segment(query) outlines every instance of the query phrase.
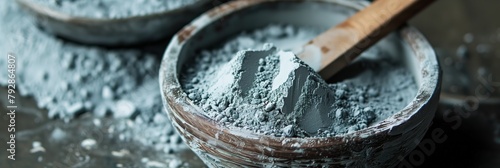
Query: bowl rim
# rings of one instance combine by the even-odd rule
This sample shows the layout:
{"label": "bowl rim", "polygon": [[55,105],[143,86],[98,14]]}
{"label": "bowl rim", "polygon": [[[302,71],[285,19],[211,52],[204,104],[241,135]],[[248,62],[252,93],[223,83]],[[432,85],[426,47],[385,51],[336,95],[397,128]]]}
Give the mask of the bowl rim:
{"label": "bowl rim", "polygon": [[[428,115],[434,116],[434,111],[419,115],[417,113],[423,113],[429,110],[436,110],[433,108],[426,110],[423,109],[431,99],[438,99],[439,95],[441,79],[441,72],[435,52],[429,43],[421,33],[413,27],[406,25],[399,30],[402,39],[409,47],[422,67],[416,69],[420,70],[421,80],[417,93],[412,101],[402,109],[383,120],[366,128],[346,134],[342,134],[330,137],[280,137],[258,133],[242,128],[223,125],[203,114],[201,109],[191,101],[181,87],[178,77],[178,73],[177,62],[184,45],[196,34],[206,26],[221,18],[232,14],[246,8],[267,3],[278,2],[300,2],[304,0],[240,0],[227,3],[213,9],[203,14],[187,25],[172,38],[164,54],[160,68],[159,79],[162,101],[170,119],[174,125],[178,122],[185,124],[187,123],[186,119],[173,116],[169,113],[174,113],[178,116],[183,114],[171,109],[169,102],[182,105],[182,110],[196,117],[199,122],[207,122],[217,128],[222,129],[221,132],[228,133],[243,139],[249,139],[262,138],[273,141],[280,142],[299,142],[304,139],[316,143],[312,144],[302,144],[300,148],[314,147],[315,148],[338,144],[348,141],[359,141],[368,137],[381,135],[385,133],[392,135],[402,134],[418,126],[422,120],[418,119],[419,123],[411,123],[405,122],[414,117],[424,118]],[[359,10],[369,4],[367,2],[340,0],[310,0],[307,2],[324,2],[333,3]]]}
{"label": "bowl rim", "polygon": [[61,22],[76,23],[80,24],[85,23],[93,23],[98,24],[118,22],[124,22],[132,20],[137,20],[153,18],[171,14],[179,12],[185,10],[194,6],[208,4],[211,0],[199,0],[191,4],[187,5],[177,8],[169,10],[154,12],[143,15],[134,15],[126,17],[110,18],[97,18],[81,16],[74,16],[68,13],[65,13],[61,11],[50,8],[49,6],[41,5],[31,0],[15,0],[21,6],[39,15],[43,16],[48,17]]}

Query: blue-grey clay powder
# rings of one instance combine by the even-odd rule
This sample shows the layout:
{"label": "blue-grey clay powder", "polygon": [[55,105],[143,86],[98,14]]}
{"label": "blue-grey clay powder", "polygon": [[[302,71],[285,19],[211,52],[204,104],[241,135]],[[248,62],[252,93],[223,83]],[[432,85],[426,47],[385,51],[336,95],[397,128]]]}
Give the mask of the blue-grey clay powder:
{"label": "blue-grey clay powder", "polygon": [[294,55],[302,45],[319,34],[322,30],[305,27],[296,27],[288,25],[272,25],[249,33],[240,34],[217,48],[203,51],[190,63],[183,70],[181,77],[182,86],[189,98],[202,109],[207,116],[226,126],[244,128],[255,132],[269,135],[291,137],[325,137],[341,135],[363,129],[388,117],[405,107],[416,95],[417,86],[411,74],[403,64],[374,49],[368,51],[359,59],[374,59],[361,72],[355,76],[336,83],[328,84],[312,69]]}
{"label": "blue-grey clay powder", "polygon": [[30,0],[37,3],[40,5],[45,6],[57,11],[73,16],[95,18],[123,18],[133,16],[137,16],[146,15],[154,13],[158,13],[175,9],[180,8],[194,3],[200,0]]}

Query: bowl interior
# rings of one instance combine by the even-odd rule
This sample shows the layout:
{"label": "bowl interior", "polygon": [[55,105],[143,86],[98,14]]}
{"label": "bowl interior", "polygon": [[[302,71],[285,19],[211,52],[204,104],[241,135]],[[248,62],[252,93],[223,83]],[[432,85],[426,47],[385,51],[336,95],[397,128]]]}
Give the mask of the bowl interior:
{"label": "bowl interior", "polygon": [[205,11],[213,7],[213,5],[210,0],[201,0],[178,8],[154,12],[142,15],[133,15],[124,17],[110,18],[99,18],[73,15],[54,8],[49,5],[42,5],[32,0],[16,0],[16,2],[34,16],[35,20],[39,26],[43,28],[46,32],[62,37],[66,40],[86,44],[105,46],[105,47],[122,46],[143,45],[148,42],[157,42],[165,38],[170,37],[187,24],[194,18]]}
{"label": "bowl interior", "polygon": [[[413,28],[406,26],[386,37],[371,49],[378,50],[385,55],[401,62],[411,73],[418,87],[415,98],[404,108],[383,120],[364,129],[350,133],[326,138],[319,137],[297,138],[279,137],[268,135],[258,134],[246,129],[227,126],[220,124],[206,116],[201,109],[191,101],[183,90],[179,81],[182,77],[181,72],[200,51],[218,47],[231,38],[243,32],[265,27],[271,24],[288,24],[298,26],[314,27],[326,29],[339,23],[368,4],[364,1],[334,0],[249,0],[245,1],[234,1],[228,5],[219,7],[204,14],[180,31],[172,40],[165,53],[160,70],[160,85],[162,89],[163,102],[172,122],[187,144],[207,163],[222,163],[237,166],[243,163],[249,166],[261,163],[280,162],[285,166],[292,162],[300,162],[301,166],[323,163],[345,165],[349,160],[358,165],[369,163],[386,163],[390,165],[397,163],[397,157],[405,155],[415,148],[414,139],[422,138],[432,119],[438,102],[440,79],[439,65],[432,48],[421,34]],[[359,160],[363,158],[365,162]]]}
{"label": "bowl interior", "polygon": [[[306,26],[326,29],[341,22],[353,14],[363,6],[368,4],[364,2],[348,2],[335,0],[325,1],[268,1],[262,2],[233,11],[226,14],[216,14],[210,17],[210,13],[200,17],[184,29],[190,28],[189,36],[185,39],[181,39],[182,31],[172,41],[166,53],[164,61],[176,61],[169,70],[174,70],[166,73],[173,73],[174,79],[169,79],[176,87],[180,88],[179,78],[183,67],[201,51],[219,46],[230,38],[243,32],[253,30],[267,26],[270,24],[288,24],[298,26]],[[389,35],[369,50],[378,50],[382,53],[393,58],[395,60],[400,60],[408,69],[412,73],[418,88],[416,100],[410,101],[410,104],[395,114],[380,122],[373,124],[369,127],[354,133],[350,133],[344,136],[351,134],[358,137],[365,137],[360,134],[368,135],[394,129],[392,127],[400,125],[405,125],[404,129],[408,129],[407,126],[416,123],[411,123],[403,124],[412,117],[425,104],[429,101],[434,93],[437,89],[439,81],[438,64],[432,49],[421,35],[414,29],[408,27],[404,27],[400,30]],[[199,110],[192,110],[193,113],[208,118]],[[189,104],[195,106],[186,96],[179,95]],[[420,119],[429,113],[418,115]],[[425,84],[425,88],[421,87]]]}
{"label": "bowl interior", "polygon": [[[247,32],[273,24],[287,24],[296,26],[320,28],[325,30],[341,22],[357,11],[355,5],[349,8],[335,3],[320,1],[295,1],[283,3],[284,2],[268,2],[246,8],[213,21],[200,29],[189,38],[183,45],[179,55],[176,69],[178,74],[180,74],[184,65],[189,64],[189,60],[191,60],[202,50],[218,47],[230,38],[235,36],[243,32]],[[420,67],[415,59],[415,54],[406,42],[401,38],[400,34],[396,32],[391,34],[370,49],[377,50],[386,55],[394,58],[394,60],[403,59],[403,63],[413,75],[419,87],[421,82]],[[365,54],[360,57],[365,57]]]}

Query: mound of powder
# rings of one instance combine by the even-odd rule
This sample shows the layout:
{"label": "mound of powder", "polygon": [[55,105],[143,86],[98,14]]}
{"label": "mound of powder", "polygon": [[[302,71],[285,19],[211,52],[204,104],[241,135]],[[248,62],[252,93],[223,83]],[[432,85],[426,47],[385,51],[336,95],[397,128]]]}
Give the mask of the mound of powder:
{"label": "mound of powder", "polygon": [[162,12],[175,9],[189,5],[200,0],[131,0],[127,1],[119,0],[31,0],[41,5],[46,6],[52,9],[75,16],[95,18],[121,18],[133,16],[138,16]]}
{"label": "mound of powder", "polygon": [[296,137],[325,136],[334,136],[352,132],[365,128],[384,119],[400,110],[410,102],[416,94],[417,86],[411,74],[403,65],[380,53],[373,54],[373,50],[364,55],[362,59],[377,59],[361,73],[356,76],[337,83],[328,84],[313,70],[299,59],[291,52],[279,51],[271,45],[266,45],[262,48],[264,43],[272,43],[283,49],[294,50],[322,31],[310,28],[296,27],[285,25],[272,25],[250,33],[244,33],[229,41],[218,49],[203,51],[187,66],[183,70],[181,83],[188,97],[196,104],[202,108],[207,116],[227,126],[244,128],[259,133],[277,136]]}

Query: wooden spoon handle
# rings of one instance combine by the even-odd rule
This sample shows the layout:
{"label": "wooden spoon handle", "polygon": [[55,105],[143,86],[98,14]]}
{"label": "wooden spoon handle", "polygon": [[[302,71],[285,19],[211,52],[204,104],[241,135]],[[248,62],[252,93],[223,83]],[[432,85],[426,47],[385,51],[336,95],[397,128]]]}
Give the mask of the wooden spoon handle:
{"label": "wooden spoon handle", "polygon": [[382,38],[400,26],[435,0],[378,0],[340,24],[328,30],[305,45],[303,51],[297,56],[307,63],[321,75],[324,79],[328,79],[347,65],[365,50],[377,42]]}

